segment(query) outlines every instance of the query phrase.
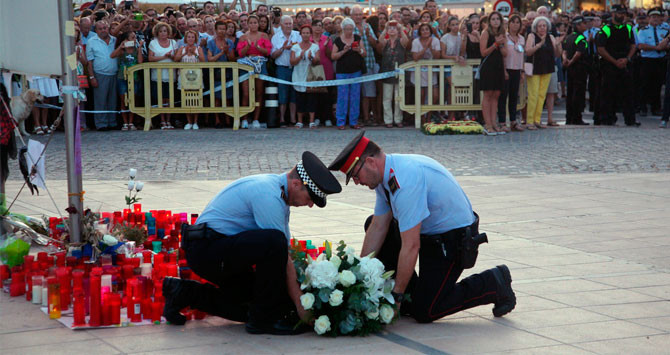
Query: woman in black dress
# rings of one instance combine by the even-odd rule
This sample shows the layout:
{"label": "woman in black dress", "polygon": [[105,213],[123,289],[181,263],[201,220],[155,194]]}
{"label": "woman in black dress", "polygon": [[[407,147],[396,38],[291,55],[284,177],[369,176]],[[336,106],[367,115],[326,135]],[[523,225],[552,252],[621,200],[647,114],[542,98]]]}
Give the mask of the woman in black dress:
{"label": "woman in black dress", "polygon": [[503,58],[507,55],[507,51],[505,47],[505,31],[502,16],[499,12],[492,12],[489,16],[489,24],[481,36],[480,45],[480,49],[483,59],[479,69],[480,75],[480,89],[484,94],[482,101],[482,112],[485,124],[484,131],[486,135],[505,134],[504,130],[496,125],[497,109],[498,98],[504,86],[506,72],[505,71]]}

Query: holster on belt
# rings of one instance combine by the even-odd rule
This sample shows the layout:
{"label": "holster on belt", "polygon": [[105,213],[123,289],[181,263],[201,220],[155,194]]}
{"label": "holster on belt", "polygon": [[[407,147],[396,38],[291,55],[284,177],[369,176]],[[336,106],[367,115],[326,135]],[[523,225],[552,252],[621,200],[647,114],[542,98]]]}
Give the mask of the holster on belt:
{"label": "holster on belt", "polygon": [[206,223],[191,225],[185,223],[181,225],[182,244],[182,248],[187,249],[188,244],[192,241],[197,240],[203,239],[207,239],[208,235],[208,229]]}
{"label": "holster on belt", "polygon": [[475,221],[469,226],[465,227],[465,232],[460,244],[459,245],[459,253],[461,265],[463,269],[471,268],[475,265],[478,254],[478,248],[480,244],[489,242],[485,233],[479,233],[478,229],[479,219],[478,215],[475,213]]}

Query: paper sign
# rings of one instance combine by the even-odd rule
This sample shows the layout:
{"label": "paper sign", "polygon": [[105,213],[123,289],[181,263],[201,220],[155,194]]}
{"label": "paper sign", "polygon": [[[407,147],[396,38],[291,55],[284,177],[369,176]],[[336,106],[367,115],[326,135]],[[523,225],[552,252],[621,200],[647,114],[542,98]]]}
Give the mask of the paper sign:
{"label": "paper sign", "polygon": [[68,36],[74,37],[75,35],[75,25],[74,21],[66,21],[65,26],[65,35]]}
{"label": "paper sign", "polygon": [[71,70],[75,70],[77,65],[77,61],[76,54],[72,54],[66,57],[67,62],[70,69]]}

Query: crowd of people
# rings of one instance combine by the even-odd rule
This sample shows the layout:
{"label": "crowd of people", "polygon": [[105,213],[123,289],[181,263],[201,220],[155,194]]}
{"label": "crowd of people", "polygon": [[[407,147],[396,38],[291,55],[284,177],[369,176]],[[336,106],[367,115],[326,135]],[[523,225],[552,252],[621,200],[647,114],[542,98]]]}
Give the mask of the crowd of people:
{"label": "crowd of people", "polygon": [[[431,112],[422,116],[423,123],[476,118],[482,124],[486,135],[496,135],[514,131],[535,130],[559,125],[553,114],[555,104],[566,104],[566,124],[585,125],[581,115],[589,106],[595,125],[615,125],[617,111],[622,111],[627,126],[640,126],[635,115],[662,115],[661,127],[665,128],[670,115],[669,94],[661,101],[663,84],[668,80],[666,57],[669,46],[668,13],[661,9],[628,9],[617,4],[609,11],[559,12],[543,6],[523,14],[515,12],[506,17],[497,12],[479,12],[460,17],[440,8],[435,0],[427,0],[421,9],[381,5],[367,16],[361,7],[299,11],[294,15],[284,14],[281,8],[263,5],[250,12],[216,8],[209,0],[201,9],[186,4],[159,9],[140,7],[137,2],[125,1],[115,4],[101,0],[83,5],[75,13],[79,82],[89,95],[81,108],[105,112],[89,114],[81,129],[111,130],[135,130],[136,117],[131,113],[113,113],[126,108],[123,97],[129,89],[123,73],[125,68],[144,62],[181,62],[186,63],[235,61],[252,66],[257,73],[295,82],[305,82],[317,66],[322,67],[325,80],[362,78],[367,75],[387,72],[408,61],[448,59],[461,66],[469,59],[481,60],[475,75],[474,89],[481,92],[481,112]],[[278,84],[279,122],[280,126],[315,129],[321,125],[357,129],[365,125],[384,125],[389,128],[401,127],[414,119],[400,110],[398,78],[391,77],[376,81],[351,80],[335,87],[315,88]],[[160,129],[200,129],[199,125],[221,128],[232,126],[229,116],[197,114],[180,115],[160,114]],[[414,86],[421,85],[421,99],[450,102],[449,86],[440,93],[437,74],[425,72],[408,74],[408,101],[413,101]],[[261,104],[241,121],[242,128],[257,129],[267,127],[263,108],[264,81],[257,78],[255,82],[255,100]],[[168,69],[162,69],[161,82],[163,105],[168,103],[169,78]],[[519,112],[516,108],[524,81],[527,87],[527,105]],[[35,133],[44,134],[44,114],[35,112]],[[232,101],[232,89],[216,92],[217,107],[224,100]],[[151,94],[156,101],[158,72],[151,70]],[[248,80],[242,83],[242,105],[248,105]],[[216,87],[232,78],[227,74],[215,77]],[[142,95],[141,80],[136,80],[135,95]],[[548,117],[545,125],[540,119],[545,109]],[[451,84],[451,75],[447,72],[445,82]]]}

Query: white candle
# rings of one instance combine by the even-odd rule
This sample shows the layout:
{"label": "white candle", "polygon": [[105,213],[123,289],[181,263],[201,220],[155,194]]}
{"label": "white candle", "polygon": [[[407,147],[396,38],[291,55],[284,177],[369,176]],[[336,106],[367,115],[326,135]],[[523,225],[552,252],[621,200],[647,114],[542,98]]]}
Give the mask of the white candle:
{"label": "white candle", "polygon": [[42,286],[40,285],[33,285],[32,292],[32,303],[35,304],[41,304],[42,300]]}
{"label": "white candle", "polygon": [[48,306],[48,287],[43,287],[42,290],[42,301],[41,305],[45,307]]}

